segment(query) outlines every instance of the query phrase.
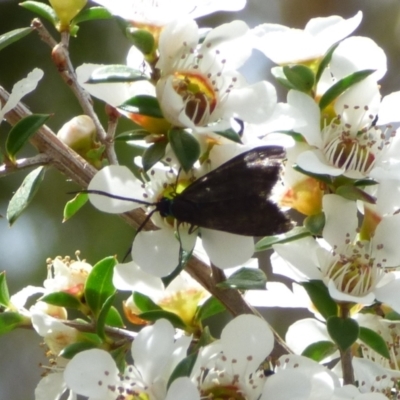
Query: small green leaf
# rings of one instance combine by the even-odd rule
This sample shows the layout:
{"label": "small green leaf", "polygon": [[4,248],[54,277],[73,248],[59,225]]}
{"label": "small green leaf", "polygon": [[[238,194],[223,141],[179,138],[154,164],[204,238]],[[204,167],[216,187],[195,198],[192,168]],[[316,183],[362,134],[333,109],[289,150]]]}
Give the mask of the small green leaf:
{"label": "small green leaf", "polygon": [[359,327],[358,323],[354,320],[350,318],[344,319],[336,316],[332,316],[327,319],[327,329],[329,334],[333,340],[338,346],[341,351],[345,351],[354,343],[355,343],[359,335]]}
{"label": "small green leaf", "polygon": [[106,8],[102,7],[90,7],[92,8],[85,9],[80,12],[72,21],[73,26],[74,25],[84,22],[92,20],[107,19],[111,19],[112,15]]}
{"label": "small green leaf", "polygon": [[324,57],[321,61],[318,67],[318,69],[316,75],[315,81],[318,83],[322,75],[322,74],[329,64],[330,64],[333,53],[339,44],[338,42],[330,47]]}
{"label": "small green leaf", "polygon": [[336,302],[330,297],[328,289],[322,281],[318,280],[311,280],[307,282],[302,282],[301,284],[307,292],[312,302],[322,316],[326,319],[332,316],[336,316],[338,312],[338,308]]}
{"label": "small green leaf", "polygon": [[321,362],[322,361],[327,357],[331,355],[336,351],[337,351],[337,347],[333,342],[329,341],[320,341],[310,345],[304,350],[303,351],[301,355],[309,358],[317,362]]}
{"label": "small green leaf", "polygon": [[126,31],[126,35],[128,39],[132,42],[134,46],[138,49],[145,55],[151,54],[155,48],[155,41],[154,37],[150,31],[133,27],[129,27]]}
{"label": "small green leaf", "polygon": [[9,32],[0,35],[0,50],[4,49],[4,48],[26,36],[33,31],[33,28],[29,27],[25,27],[27,28],[21,28],[15,29]]}
{"label": "small green leaf", "polygon": [[91,84],[105,83],[126,82],[133,82],[150,79],[150,77],[145,75],[143,71],[137,70],[126,65],[105,65],[107,66],[100,67],[93,72],[86,83]]}
{"label": "small green leaf", "polygon": [[287,233],[265,237],[256,243],[255,247],[255,251],[264,251],[270,249],[273,245],[286,243],[300,239],[305,237],[310,236],[310,232],[306,228],[302,227],[295,227]]}
{"label": "small green leaf", "polygon": [[296,65],[292,66],[283,66],[283,72],[289,82],[294,86],[296,90],[307,93],[309,93],[313,87],[315,83],[315,77],[313,71],[309,68],[303,65]]}
{"label": "small green leaf", "polygon": [[6,272],[4,271],[0,273],[0,305],[5,306],[3,307],[8,307],[9,305],[10,296],[9,295],[8,286],[6,280]]}
{"label": "small green leaf", "polygon": [[109,311],[110,310],[115,299],[116,291],[114,291],[114,293],[105,300],[101,309],[98,315],[96,323],[96,332],[99,337],[104,340],[106,339],[105,331],[104,329],[106,322],[106,318]]}
{"label": "small green leaf", "polygon": [[232,129],[227,129],[229,130],[221,131],[215,131],[215,133],[233,142],[237,143],[242,144],[241,138],[239,134],[234,130]]}
{"label": "small green leaf", "polygon": [[145,139],[149,134],[150,136],[150,132],[143,129],[134,129],[136,130],[127,131],[117,135],[115,138],[115,141],[130,141],[141,140]]}
{"label": "small green leaf", "polygon": [[15,156],[22,148],[27,142],[46,121],[50,116],[46,114],[32,114],[22,119],[12,128],[7,137],[5,146],[7,154],[11,161],[15,161]]}
{"label": "small green leaf", "polygon": [[364,202],[372,204],[376,204],[376,198],[367,193],[359,188],[352,185],[345,185],[338,187],[335,192],[338,196],[339,195],[348,200],[354,200],[352,201],[360,200]]}
{"label": "small green leaf", "polygon": [[200,155],[200,144],[194,136],[187,132],[181,129],[171,129],[168,133],[169,142],[173,151],[182,167],[184,171],[188,172],[192,168],[194,164],[198,159]]}
{"label": "small green leaf", "polygon": [[82,306],[81,305],[80,301],[74,296],[68,293],[64,292],[55,292],[44,296],[39,300],[55,306],[64,307],[69,308],[78,309]]}
{"label": "small green leaf", "polygon": [[305,175],[313,178],[328,185],[331,185],[332,183],[332,179],[330,175],[323,174],[319,174],[313,173],[303,169],[297,165],[294,165],[293,168],[296,171],[301,173]]}
{"label": "small green leaf", "polygon": [[56,25],[56,24],[59,20],[53,8],[47,4],[42,2],[32,1],[26,1],[22,3],[19,3],[19,5],[28,10],[35,13],[49,21],[54,25]]}
{"label": "small green leaf", "polygon": [[10,202],[7,209],[7,219],[10,225],[11,226],[17,219],[22,213],[32,200],[44,178],[45,171],[44,167],[38,167],[27,175],[21,185],[15,193]]}
{"label": "small green leaf", "polygon": [[324,94],[320,99],[319,106],[320,110],[322,110],[330,104],[338,97],[348,89],[355,84],[360,82],[376,71],[374,70],[361,70],[363,71],[358,71],[340,80],[330,87]]}
{"label": "small green leaf", "polygon": [[63,357],[67,359],[71,359],[77,354],[83,351],[92,349],[97,347],[94,343],[88,342],[76,342],[65,347],[59,354],[60,357]]}
{"label": "small green leaf", "polygon": [[142,156],[142,163],[144,171],[148,171],[151,168],[165,156],[165,154],[167,143],[166,141],[160,141],[162,142],[157,142],[152,144],[152,145],[145,149]]}
{"label": "small green leaf", "polygon": [[124,103],[117,107],[125,111],[130,113],[143,115],[156,118],[164,118],[158,101],[156,97],[151,96],[147,95],[138,95],[124,102]]}
{"label": "small green leaf", "polygon": [[115,290],[112,281],[114,267],[117,262],[115,257],[108,257],[98,262],[95,266],[94,266],[87,279],[84,291],[87,304],[95,316],[97,317],[107,299],[114,294]]}
{"label": "small green leaf", "polygon": [[183,359],[179,362],[170,376],[169,381],[168,379],[167,390],[170,386],[174,381],[175,380],[180,377],[188,377],[190,376],[197,359],[197,353],[193,353]]}
{"label": "small green leaf", "polygon": [[151,298],[139,292],[135,292],[132,294],[134,302],[137,307],[141,312],[145,312],[158,310],[162,310],[162,308],[152,301]]}
{"label": "small green leaf", "polygon": [[84,193],[78,193],[73,199],[67,202],[64,208],[63,215],[63,222],[65,222],[73,216],[87,203],[88,199],[88,194]]}
{"label": "small green leaf", "polygon": [[25,322],[25,318],[21,315],[19,313],[13,312],[2,312],[4,313],[0,313],[0,335],[4,334],[13,330]]}
{"label": "small green leaf", "polygon": [[226,310],[225,306],[217,299],[212,296],[198,308],[195,319],[198,321],[201,321],[214,315],[222,312]]}
{"label": "small green leaf", "polygon": [[220,288],[233,288],[241,290],[253,290],[257,289],[264,290],[266,289],[266,285],[267,279],[265,274],[262,270],[258,269],[250,268],[242,268],[236,272],[232,275],[226,280],[222,282],[215,285]]}
{"label": "small green leaf", "polygon": [[369,347],[385,358],[390,360],[390,355],[389,350],[387,344],[383,338],[376,332],[368,328],[363,327],[359,326],[359,339],[363,342]]}
{"label": "small green leaf", "polygon": [[107,314],[106,319],[105,321],[106,325],[119,328],[123,328],[125,326],[122,318],[120,314],[117,309],[113,306],[109,309],[109,310]]}
{"label": "small green leaf", "polygon": [[287,79],[283,71],[283,68],[281,67],[273,67],[272,69],[271,67],[271,72],[274,77],[277,81],[279,83],[284,87],[289,90],[296,89],[295,86],[290,83]]}
{"label": "small green leaf", "polygon": [[379,183],[371,179],[359,179],[361,180],[357,180],[354,182],[354,186],[360,187],[373,186],[378,184]]}
{"label": "small green leaf", "polygon": [[325,225],[325,214],[321,212],[317,214],[308,216],[304,219],[303,223],[305,227],[312,235],[319,236],[322,234],[323,229]]}
{"label": "small green leaf", "polygon": [[154,322],[158,320],[163,318],[166,319],[176,328],[184,330],[186,329],[186,325],[178,315],[171,312],[166,311],[162,310],[153,310],[155,311],[150,311],[142,313],[139,314],[138,317],[143,319],[147,321],[151,321]]}

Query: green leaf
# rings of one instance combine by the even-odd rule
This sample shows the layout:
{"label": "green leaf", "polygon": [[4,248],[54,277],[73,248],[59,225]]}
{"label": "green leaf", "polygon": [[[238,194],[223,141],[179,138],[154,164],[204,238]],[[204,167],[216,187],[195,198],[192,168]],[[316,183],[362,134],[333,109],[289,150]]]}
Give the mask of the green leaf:
{"label": "green leaf", "polygon": [[46,121],[50,116],[46,114],[32,114],[22,119],[15,124],[9,133],[5,143],[6,152],[11,161],[15,161],[15,156],[22,148],[27,142]]}
{"label": "green leaf", "polygon": [[[91,84],[105,83],[126,82],[133,82],[150,79],[150,77],[145,75],[143,71],[132,68],[126,65],[105,65],[107,66],[100,67],[93,71],[86,83]],[[126,102],[128,102],[133,99],[131,99]]]}
{"label": "green leaf", "polygon": [[92,8],[85,9],[80,12],[72,21],[73,26],[74,25],[91,20],[108,19],[112,18],[112,15],[106,8],[102,7],[90,7]]}
{"label": "green leaf", "polygon": [[168,133],[168,138],[172,149],[184,171],[188,172],[192,168],[194,164],[198,159],[200,155],[200,144],[194,136],[187,132],[181,129],[171,129]]}
{"label": "green leaf", "polygon": [[262,251],[270,249],[273,245],[278,244],[282,244],[298,240],[305,237],[310,236],[310,232],[306,228],[302,227],[295,227],[287,233],[265,237],[257,242],[255,246],[255,251]]}
{"label": "green leaf", "polygon": [[119,328],[123,328],[125,326],[122,318],[120,314],[117,309],[113,306],[109,309],[109,310],[107,314],[106,319],[105,321],[106,325]]}
{"label": "green leaf", "polygon": [[158,101],[156,97],[151,96],[147,95],[138,95],[124,102],[124,103],[117,107],[125,111],[130,113],[143,115],[156,118],[164,118]]}
{"label": "green leaf", "polygon": [[346,199],[356,201],[356,200],[360,200],[364,202],[372,204],[376,204],[376,198],[373,196],[360,189],[359,188],[352,185],[344,185],[338,187],[335,192],[336,194],[341,196]]}
{"label": "green leaf", "polygon": [[320,110],[322,110],[330,104],[338,97],[348,89],[355,84],[360,82],[376,71],[374,70],[361,70],[363,71],[358,71],[340,80],[330,87],[324,94],[320,99],[319,106]]}
{"label": "green leaf", "polygon": [[167,390],[174,381],[175,380],[180,377],[188,377],[190,376],[194,366],[197,359],[197,353],[193,353],[183,359],[179,362],[170,376],[169,381],[168,379]]}
{"label": "green leaf", "polygon": [[386,341],[376,332],[368,328],[363,327],[359,326],[359,339],[363,342],[369,347],[382,356],[390,361],[390,355],[388,347]]}
{"label": "green leaf", "polygon": [[63,222],[65,222],[78,212],[87,202],[89,198],[87,193],[78,193],[73,199],[68,201],[65,206],[64,208],[63,215]]}
{"label": "green leaf", "polygon": [[133,27],[129,27],[126,31],[126,35],[128,39],[132,42],[134,46],[138,49],[145,55],[151,54],[154,50],[156,45],[154,37],[150,31]]}
{"label": "green leaf", "polygon": [[126,354],[130,351],[131,345],[130,343],[126,343],[121,346],[109,352],[112,357],[114,360],[121,375],[121,377],[124,372],[126,367]]}
{"label": "green leaf", "polygon": [[354,182],[354,186],[360,187],[373,186],[378,184],[379,183],[371,179],[359,179],[361,180],[357,180]]}
{"label": "green leaf", "polygon": [[64,292],[55,292],[44,296],[39,300],[55,306],[78,309],[81,307],[81,302],[74,296],[68,293]]}
{"label": "green leaf", "polygon": [[198,308],[195,319],[198,321],[202,321],[205,319],[222,312],[226,310],[225,306],[217,299],[212,296]]}
{"label": "green leaf", "polygon": [[332,316],[336,316],[338,312],[338,308],[336,302],[330,297],[328,289],[322,281],[318,280],[311,280],[307,282],[302,282],[301,284],[307,292],[312,302],[322,316],[326,319]]}
{"label": "green leaf", "polygon": [[11,226],[17,219],[22,213],[32,200],[38,190],[40,185],[44,179],[45,169],[41,166],[30,172],[25,178],[21,185],[15,193],[10,202],[7,209],[7,219],[10,225]]}
{"label": "green leaf", "polygon": [[318,174],[307,171],[303,169],[297,165],[294,165],[293,168],[296,171],[301,173],[305,175],[313,178],[328,185],[331,185],[332,183],[332,179],[330,175],[322,174]]}
{"label": "green leaf", "polygon": [[21,28],[15,29],[9,32],[0,35],[0,50],[4,49],[4,48],[26,36],[34,30],[30,27],[25,27],[27,28]]}
{"label": "green leaf", "polygon": [[143,129],[134,129],[136,130],[127,131],[122,133],[115,137],[115,141],[129,141],[142,140],[146,138],[146,137],[151,133]]}
{"label": "green leaf", "polygon": [[283,71],[283,68],[281,67],[273,67],[272,69],[271,67],[271,72],[274,77],[277,81],[279,83],[284,87],[289,90],[296,89],[295,86],[290,83],[287,79]]}
{"label": "green leaf", "polygon": [[25,322],[25,318],[21,315],[19,313],[13,312],[2,312],[4,313],[0,313],[0,335],[4,334],[13,330]]}
{"label": "green leaf", "polygon": [[42,2],[30,1],[26,1],[22,3],[19,3],[19,5],[28,10],[35,13],[49,21],[54,25],[56,25],[56,24],[59,20],[53,8],[47,4]]}
{"label": "green leaf", "polygon": [[283,72],[289,82],[293,85],[295,89],[302,92],[309,93],[313,87],[315,83],[315,77],[313,71],[309,68],[303,65],[296,65],[292,66],[283,66]]}
{"label": "green leaf", "polygon": [[8,307],[9,305],[10,296],[9,295],[8,286],[6,280],[6,272],[4,271],[0,273],[0,305],[5,306],[3,307]]}
{"label": "green leaf", "polygon": [[329,64],[331,60],[333,53],[339,44],[338,42],[330,47],[324,57],[321,61],[318,67],[317,73],[316,74],[315,81],[318,83],[324,71]]}
{"label": "green leaf", "polygon": [[147,171],[163,158],[165,154],[167,143],[166,141],[160,141],[162,142],[157,142],[146,148],[142,156],[142,163],[144,171]]}
{"label": "green leaf", "polygon": [[112,281],[114,267],[117,262],[115,258],[111,256],[100,261],[94,266],[87,279],[84,291],[87,304],[95,316],[97,317],[108,298],[114,294],[115,290]]}
{"label": "green leaf", "polygon": [[162,310],[162,308],[152,301],[151,298],[146,295],[139,292],[135,292],[132,294],[134,302],[138,309],[142,312],[153,311],[158,310]]}
{"label": "green leaf", "polygon": [[327,357],[333,354],[337,349],[337,347],[333,342],[329,341],[320,341],[310,345],[305,349],[303,351],[301,355],[309,358],[317,362],[321,362],[322,361]]}
{"label": "green leaf", "polygon": [[242,144],[241,138],[239,134],[234,130],[232,129],[227,129],[229,130],[221,131],[215,131],[215,133],[223,137],[236,143]]}
{"label": "green leaf", "polygon": [[357,339],[359,335],[359,327],[358,323],[354,320],[350,318],[345,319],[335,316],[330,316],[327,321],[327,329],[329,334],[333,340],[338,346],[341,351],[347,350]]}
{"label": "green leaf", "polygon": [[253,290],[258,289],[265,290],[266,286],[267,279],[265,274],[262,270],[258,269],[250,268],[242,268],[236,272],[232,275],[226,280],[222,282],[215,285],[220,288],[233,288],[241,290]]}
{"label": "green leaf", "polygon": [[59,354],[60,357],[63,357],[67,359],[71,359],[77,354],[83,351],[92,349],[97,347],[94,343],[88,342],[76,342],[65,347]]}
{"label": "green leaf", "polygon": [[96,323],[96,332],[99,337],[104,340],[106,339],[105,331],[104,329],[106,322],[106,318],[109,311],[110,310],[115,299],[116,291],[114,291],[114,293],[106,299],[98,315]]}
{"label": "green leaf", "polygon": [[309,216],[304,219],[303,223],[305,227],[312,235],[319,236],[322,234],[323,229],[325,225],[325,214],[321,212],[321,213]]}
{"label": "green leaf", "polygon": [[171,312],[166,311],[162,310],[153,310],[155,311],[150,311],[142,313],[139,314],[138,317],[143,319],[147,321],[151,321],[154,322],[158,320],[163,318],[168,320],[174,327],[179,329],[186,330],[186,325],[178,315]]}

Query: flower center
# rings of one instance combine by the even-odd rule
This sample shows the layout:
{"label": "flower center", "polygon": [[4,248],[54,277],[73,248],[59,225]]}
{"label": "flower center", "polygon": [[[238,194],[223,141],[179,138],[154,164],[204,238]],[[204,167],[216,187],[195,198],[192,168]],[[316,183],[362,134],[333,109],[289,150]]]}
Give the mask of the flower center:
{"label": "flower center", "polygon": [[237,386],[231,385],[227,385],[225,386],[215,386],[206,390],[207,391],[202,391],[202,397],[206,398],[210,398],[218,400],[246,400],[246,398]]}
{"label": "flower center", "polygon": [[186,115],[197,125],[205,124],[216,107],[217,101],[215,92],[203,75],[192,73],[175,72],[174,77],[173,86],[175,90],[182,98],[184,102],[184,107]]}

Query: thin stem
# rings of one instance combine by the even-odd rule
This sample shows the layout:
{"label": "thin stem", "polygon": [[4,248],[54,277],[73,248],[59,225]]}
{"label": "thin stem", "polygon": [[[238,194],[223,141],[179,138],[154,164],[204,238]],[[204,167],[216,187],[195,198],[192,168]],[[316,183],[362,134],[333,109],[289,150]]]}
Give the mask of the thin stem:
{"label": "thin stem", "polygon": [[38,166],[49,164],[51,160],[50,156],[42,153],[30,158],[21,159],[16,161],[15,164],[4,164],[0,166],[0,178],[21,170],[33,167]]}
{"label": "thin stem", "polygon": [[70,59],[68,48],[68,42],[69,36],[62,35],[62,42],[57,44],[57,43],[39,19],[34,19],[31,25],[38,33],[42,41],[43,41],[52,48],[52,58],[62,78],[71,89],[75,95],[85,114],[91,117],[96,127],[98,139],[105,145],[107,157],[111,165],[112,164],[117,164],[117,158],[114,149],[113,143],[107,140],[107,135],[96,114],[93,107],[93,103],[89,93],[79,84],[74,68]]}
{"label": "thin stem", "polygon": [[[342,369],[343,379],[344,384],[349,384],[354,385],[355,381],[354,372],[352,362],[352,357],[351,346],[345,351],[340,350],[340,357]],[[348,306],[345,304],[341,304],[339,307],[340,317],[344,319],[350,318],[350,314]]]}

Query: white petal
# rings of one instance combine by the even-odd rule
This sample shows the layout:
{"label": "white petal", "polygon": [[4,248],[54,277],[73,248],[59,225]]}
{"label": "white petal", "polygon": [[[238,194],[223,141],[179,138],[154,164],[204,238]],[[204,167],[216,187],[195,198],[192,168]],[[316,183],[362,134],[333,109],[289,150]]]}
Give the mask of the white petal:
{"label": "white petal", "polygon": [[136,291],[141,293],[145,293],[149,296],[160,293],[165,288],[160,278],[142,271],[138,265],[133,261],[128,263],[115,265],[113,279],[113,284],[117,289],[122,290]]}
{"label": "white petal", "polygon": [[178,266],[179,260],[179,254],[180,246],[179,242],[176,238],[172,229],[162,229],[157,231],[139,232],[136,236],[132,248],[132,258],[140,267],[145,272],[158,277],[163,277],[169,275]]}
{"label": "white petal", "polygon": [[344,171],[344,169],[334,167],[330,165],[322,153],[318,150],[312,150],[300,153],[296,160],[297,165],[303,169],[310,172],[318,174],[325,174],[335,176],[341,175]]}
{"label": "white petal", "polygon": [[216,266],[222,269],[237,266],[243,264],[251,258],[254,252],[254,241],[252,237],[243,236],[204,228],[201,228],[202,239],[204,248],[212,263]]}
{"label": "white petal", "polygon": [[105,351],[97,349],[91,349],[77,354],[67,365],[64,374],[65,381],[68,387],[78,394],[92,398],[107,398],[108,388],[109,385],[117,385],[119,381],[118,376],[118,370],[114,361],[109,353]]}
{"label": "white petal", "polygon": [[45,292],[44,288],[40,287],[37,287],[29,285],[21,290],[10,297],[10,302],[15,308],[20,309],[25,306],[26,303],[29,297],[36,294]]}
{"label": "white petal", "polygon": [[387,284],[381,287],[375,288],[374,290],[377,300],[385,303],[394,309],[398,313],[400,313],[400,300],[399,296],[400,286],[400,279],[398,278],[393,280]]}
{"label": "white petal", "polygon": [[67,387],[64,381],[63,373],[51,373],[43,377],[38,384],[35,390],[35,400],[48,400],[50,399],[55,400],[59,400],[61,396],[67,388]]}
{"label": "white petal", "polygon": [[245,122],[254,123],[261,123],[267,120],[271,116],[277,101],[276,89],[268,82],[264,81],[238,89],[232,91],[227,98],[227,100],[224,104],[224,108],[228,108],[232,114],[231,116],[237,116]]}
{"label": "white petal", "polygon": [[194,7],[193,11],[189,14],[192,18],[196,18],[213,13],[217,11],[238,11],[243,9],[246,4],[246,0],[204,0],[199,3],[197,7]]}
{"label": "white petal", "polygon": [[335,245],[339,247],[345,245],[348,239],[352,240],[356,235],[358,226],[357,213],[357,207],[354,201],[347,200],[340,196],[332,194],[323,196],[323,207],[326,222],[323,231],[323,237],[332,247]]}
{"label": "white petal", "polygon": [[373,293],[367,293],[366,295],[362,296],[357,296],[348,294],[338,290],[333,280],[329,280],[328,284],[328,288],[330,296],[334,299],[338,301],[351,302],[357,303],[365,305],[369,305],[373,303],[375,299],[376,295]]}
{"label": "white petal", "polygon": [[383,97],[380,108],[378,116],[378,125],[385,125],[394,122],[399,122],[400,118],[398,111],[398,106],[400,103],[400,91],[398,91],[390,94],[384,97]]}
{"label": "white petal", "polygon": [[190,379],[186,377],[175,379],[168,390],[167,396],[166,396],[165,400],[200,400],[200,395],[198,390],[194,384],[192,383]]}
{"label": "white petal", "polygon": [[88,190],[96,190],[105,192],[113,196],[120,196],[125,198],[128,200],[123,200],[117,199],[103,195],[95,194],[89,194],[89,198],[92,204],[97,208],[102,211],[110,213],[122,213],[132,210],[141,206],[142,205],[133,201],[137,199],[141,201],[145,201],[143,194],[142,184],[126,166],[112,166],[108,166],[97,172],[91,181],[88,187]]}
{"label": "white petal", "polygon": [[174,335],[175,331],[171,323],[164,319],[156,321],[154,325],[143,328],[136,337],[132,345],[132,356],[136,367],[140,372],[144,382],[148,385],[151,385],[161,374],[166,365],[169,361],[174,348]]}
{"label": "white petal", "polygon": [[400,257],[400,248],[398,239],[400,236],[400,215],[396,213],[396,215],[384,217],[378,225],[372,240],[375,262],[383,262],[386,267],[394,267],[398,266]]}
{"label": "white petal", "polygon": [[14,85],[7,102],[1,110],[0,106],[0,123],[6,113],[15,107],[22,98],[27,94],[36,89],[38,82],[42,78],[44,74],[41,69],[36,68],[28,74],[26,78],[24,78],[16,83]]}
{"label": "white petal", "polygon": [[267,322],[261,318],[253,315],[240,315],[229,322],[222,331],[220,341],[223,347],[224,355],[230,360],[235,359],[240,372],[240,365],[242,365],[242,373],[246,367],[248,372],[255,371],[260,364],[271,352],[274,344],[274,339],[273,334]]}

